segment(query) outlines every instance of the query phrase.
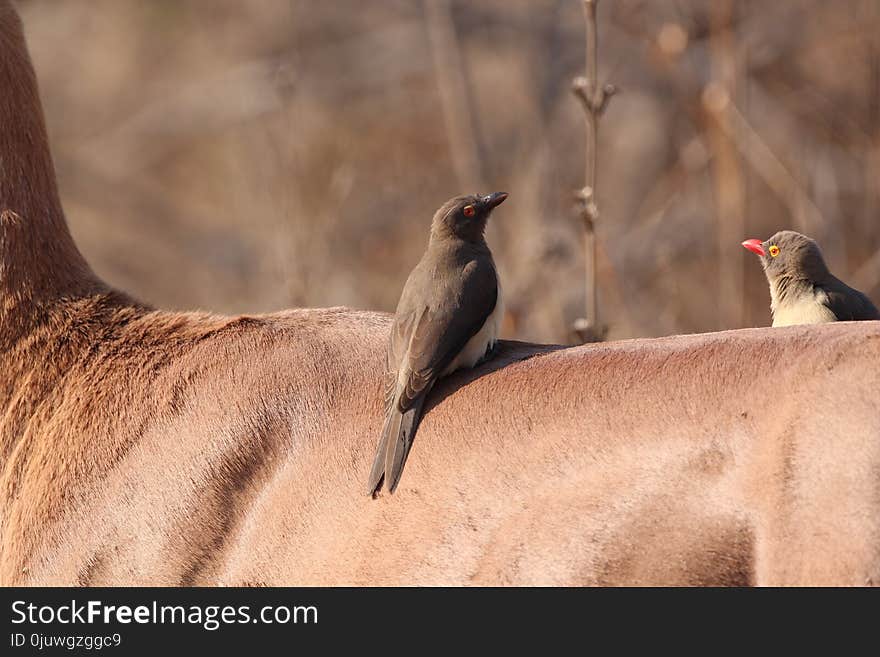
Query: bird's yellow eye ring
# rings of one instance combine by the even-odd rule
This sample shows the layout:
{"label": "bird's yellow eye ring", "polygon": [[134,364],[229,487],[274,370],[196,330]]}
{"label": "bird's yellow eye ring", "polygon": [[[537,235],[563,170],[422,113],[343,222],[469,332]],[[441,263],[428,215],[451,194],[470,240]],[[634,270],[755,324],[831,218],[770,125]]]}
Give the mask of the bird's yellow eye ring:
{"label": "bird's yellow eye ring", "polygon": [[463,208],[463,213],[466,217],[470,217],[474,216],[475,213],[475,209],[473,205],[468,205]]}
{"label": "bird's yellow eye ring", "polygon": [[769,247],[769,254],[774,258],[778,256],[780,252],[779,246],[773,245]]}

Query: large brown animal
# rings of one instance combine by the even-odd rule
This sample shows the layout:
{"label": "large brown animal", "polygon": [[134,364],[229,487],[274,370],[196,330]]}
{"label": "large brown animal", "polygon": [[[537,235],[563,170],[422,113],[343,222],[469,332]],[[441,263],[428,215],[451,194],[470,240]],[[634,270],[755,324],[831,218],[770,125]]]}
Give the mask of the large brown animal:
{"label": "large brown animal", "polygon": [[17,17],[7,2],[0,0],[0,558],[0,584],[868,584],[880,582],[880,322],[741,331],[590,346],[565,350],[503,342],[498,360],[440,383],[430,401],[399,492],[371,501],[362,492],[381,422],[383,350],[391,322],[386,315],[337,309],[299,310],[256,318],[158,312],[108,288],[93,275],[71,241],[59,203],[34,79]]}

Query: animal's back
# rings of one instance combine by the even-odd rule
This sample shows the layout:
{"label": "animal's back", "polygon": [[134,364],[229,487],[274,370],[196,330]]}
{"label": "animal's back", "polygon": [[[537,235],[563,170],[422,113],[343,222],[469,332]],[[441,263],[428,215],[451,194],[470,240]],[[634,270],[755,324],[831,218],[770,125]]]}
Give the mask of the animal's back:
{"label": "animal's back", "polygon": [[[411,455],[406,479],[395,496],[371,500],[360,493],[381,421],[381,367],[387,318],[356,313],[314,311],[285,326],[252,326],[229,344],[220,360],[209,338],[157,384],[165,395],[171,381],[190,381],[160,420],[128,429],[138,438],[105,472],[66,497],[67,509],[56,525],[40,527],[39,549],[22,559],[26,572],[3,571],[6,583],[320,584],[863,583],[877,578],[880,525],[880,414],[876,397],[880,323],[752,330],[556,350],[504,344],[498,360],[473,372],[460,373],[437,387]],[[113,442],[109,426],[91,435]],[[42,494],[63,496],[48,487]]]}

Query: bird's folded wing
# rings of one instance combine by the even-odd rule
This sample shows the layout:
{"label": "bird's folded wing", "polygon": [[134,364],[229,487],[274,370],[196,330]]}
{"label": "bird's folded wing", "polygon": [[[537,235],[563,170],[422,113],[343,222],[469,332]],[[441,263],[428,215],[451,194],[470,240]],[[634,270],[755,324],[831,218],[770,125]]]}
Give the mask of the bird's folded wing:
{"label": "bird's folded wing", "polygon": [[823,286],[824,296],[824,303],[840,321],[879,319],[880,315],[870,299],[859,291],[851,288],[841,281],[832,281],[831,283]]}
{"label": "bird's folded wing", "polygon": [[[419,314],[410,331],[403,331],[409,338],[405,353],[400,364],[400,368],[406,368],[403,389],[398,392],[398,408],[404,412],[423,394],[459,353],[471,338],[478,333],[495,308],[497,300],[497,278],[491,262],[480,263],[474,262],[462,272],[462,279],[448,299],[434,309],[426,308]],[[392,333],[392,342],[396,339]]]}

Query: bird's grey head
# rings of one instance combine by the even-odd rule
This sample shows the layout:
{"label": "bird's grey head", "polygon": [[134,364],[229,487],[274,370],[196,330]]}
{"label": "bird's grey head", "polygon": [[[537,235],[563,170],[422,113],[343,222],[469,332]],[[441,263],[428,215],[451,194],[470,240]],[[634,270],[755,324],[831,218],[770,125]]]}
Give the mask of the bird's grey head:
{"label": "bird's grey head", "polygon": [[769,282],[785,278],[808,281],[814,283],[821,282],[830,274],[817,243],[810,238],[794,231],[784,230],[775,234],[764,242],[754,239],[743,241],[743,246],[759,256]]}
{"label": "bird's grey head", "polygon": [[434,215],[431,232],[433,237],[443,238],[450,237],[455,237],[468,241],[478,242],[482,240],[488,218],[494,208],[500,204],[507,198],[508,194],[504,192],[496,192],[485,195],[469,195],[452,198],[441,206]]}

